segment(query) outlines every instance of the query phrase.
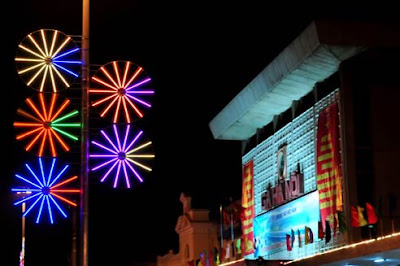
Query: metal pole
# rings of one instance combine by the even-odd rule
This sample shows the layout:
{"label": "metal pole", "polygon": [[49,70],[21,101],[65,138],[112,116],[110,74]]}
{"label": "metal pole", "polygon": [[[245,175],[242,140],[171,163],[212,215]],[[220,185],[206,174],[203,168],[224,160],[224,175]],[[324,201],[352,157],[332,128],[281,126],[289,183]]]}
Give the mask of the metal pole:
{"label": "metal pole", "polygon": [[82,60],[82,79],[81,83],[82,87],[81,112],[82,121],[81,136],[81,186],[80,209],[80,219],[81,221],[80,226],[81,248],[81,266],[88,266],[88,220],[89,206],[88,202],[89,198],[88,159],[89,143],[88,139],[89,135],[88,133],[89,113],[89,99],[88,94],[90,69],[89,60],[89,18],[90,0],[83,0],[82,11],[82,48],[81,52]]}
{"label": "metal pole", "polygon": [[232,254],[232,259],[235,259],[236,253],[235,246],[235,242],[234,237],[235,239],[234,232],[234,228],[233,217],[233,213],[232,213],[233,211],[231,210],[230,218],[231,222],[230,220],[231,228],[231,240],[232,244],[231,242]]}
{"label": "metal pole", "polygon": [[[26,216],[22,215],[22,243],[20,257],[20,266],[24,266],[26,264],[24,263],[25,257],[25,217]],[[25,212],[26,206],[26,202],[23,202],[22,205],[22,214],[26,213]]]}
{"label": "metal pole", "polygon": [[222,204],[220,206],[220,242],[221,250],[222,252],[223,244],[223,219]]}
{"label": "metal pole", "polygon": [[73,208],[72,213],[72,243],[71,262],[71,266],[77,266],[78,261],[76,260],[78,259],[77,252],[78,252],[77,245],[77,212],[78,214],[77,208]]}

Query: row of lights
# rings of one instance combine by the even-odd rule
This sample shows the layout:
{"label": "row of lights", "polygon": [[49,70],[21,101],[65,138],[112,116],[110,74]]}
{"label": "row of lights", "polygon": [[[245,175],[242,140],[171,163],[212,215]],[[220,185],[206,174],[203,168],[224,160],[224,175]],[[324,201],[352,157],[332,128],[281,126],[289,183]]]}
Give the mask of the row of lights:
{"label": "row of lights", "polygon": [[[280,264],[285,265],[291,264],[296,262],[305,260],[319,256],[322,256],[328,253],[336,252],[345,249],[359,247],[357,246],[374,243],[377,241],[379,241],[390,238],[400,236],[400,232],[397,233],[395,233],[388,235],[384,236],[373,239],[367,240],[352,244],[343,246],[320,253],[317,253],[312,255],[289,261],[285,262],[280,262]],[[245,260],[245,258],[241,258],[241,259],[220,264],[220,266],[226,266],[235,264],[241,262]],[[387,261],[387,259],[385,258],[378,258],[372,261],[375,263],[381,263]],[[346,264],[346,266],[355,266],[350,264]]]}

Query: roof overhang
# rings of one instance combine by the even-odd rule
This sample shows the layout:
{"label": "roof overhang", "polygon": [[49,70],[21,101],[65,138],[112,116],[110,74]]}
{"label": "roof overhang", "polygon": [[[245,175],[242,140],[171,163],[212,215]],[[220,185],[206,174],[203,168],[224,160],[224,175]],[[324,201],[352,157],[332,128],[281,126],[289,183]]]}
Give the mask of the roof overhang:
{"label": "roof overhang", "polygon": [[238,140],[246,140],[253,136],[259,128],[262,128],[273,121],[274,116],[280,114],[290,108],[294,100],[298,100],[309,93],[317,82],[323,81],[337,71],[341,62],[357,54],[371,46],[400,44],[399,32],[398,27],[392,28],[382,24],[321,21],[314,21],[293,41],[238,94],[210,121],[209,126],[215,139]]}

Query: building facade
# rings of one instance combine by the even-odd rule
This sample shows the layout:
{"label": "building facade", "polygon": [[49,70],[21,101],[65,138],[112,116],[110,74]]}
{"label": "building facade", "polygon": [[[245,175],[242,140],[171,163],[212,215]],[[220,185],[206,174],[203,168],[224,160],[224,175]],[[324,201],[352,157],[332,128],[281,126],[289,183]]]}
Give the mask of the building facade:
{"label": "building facade", "polygon": [[181,192],[180,199],[183,206],[183,213],[178,219],[175,229],[176,232],[179,236],[179,252],[175,254],[171,249],[168,254],[157,257],[157,266],[184,266],[197,265],[197,262],[201,260],[214,260],[214,254],[218,249],[219,243],[217,239],[217,225],[209,220],[209,210],[201,209],[192,209],[191,204],[191,196]]}
{"label": "building facade", "polygon": [[[281,261],[285,264],[312,265],[344,265],[348,264],[367,265],[368,261],[379,258],[398,266],[400,262],[400,248],[393,243],[400,242],[400,171],[396,168],[400,156],[399,114],[400,84],[398,79],[400,54],[400,28],[398,24],[336,21],[314,21],[273,60],[224,108],[211,120],[209,125],[215,139],[225,139],[242,141],[243,185],[242,202],[247,211],[242,238],[250,243],[244,255],[247,261]],[[333,256],[320,256],[329,253]]]}

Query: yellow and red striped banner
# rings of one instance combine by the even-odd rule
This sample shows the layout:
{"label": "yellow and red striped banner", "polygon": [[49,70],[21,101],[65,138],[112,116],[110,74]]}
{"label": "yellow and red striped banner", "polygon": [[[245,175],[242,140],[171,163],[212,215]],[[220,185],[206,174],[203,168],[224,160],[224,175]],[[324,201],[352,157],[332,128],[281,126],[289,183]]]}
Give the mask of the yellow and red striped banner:
{"label": "yellow and red striped banner", "polygon": [[343,206],[342,197],[342,192],[339,150],[339,134],[338,111],[338,105],[336,101],[320,113],[318,118],[317,141],[317,160],[316,164],[317,168],[317,187],[319,194],[319,199],[322,225],[325,226],[325,221],[328,220],[331,225],[335,224],[335,216],[337,211],[341,211]]}
{"label": "yellow and red striped banner", "polygon": [[254,208],[254,177],[253,164],[253,160],[248,162],[243,166],[242,181],[242,206],[244,209],[244,215],[241,216],[242,222],[242,233],[244,244],[244,255],[251,255],[254,251],[253,236],[254,238],[253,230]]}

